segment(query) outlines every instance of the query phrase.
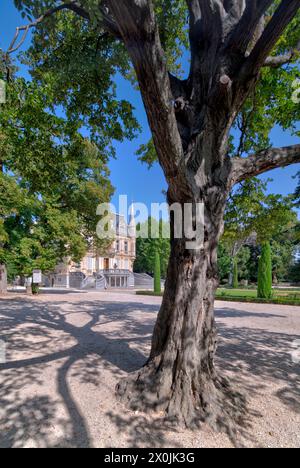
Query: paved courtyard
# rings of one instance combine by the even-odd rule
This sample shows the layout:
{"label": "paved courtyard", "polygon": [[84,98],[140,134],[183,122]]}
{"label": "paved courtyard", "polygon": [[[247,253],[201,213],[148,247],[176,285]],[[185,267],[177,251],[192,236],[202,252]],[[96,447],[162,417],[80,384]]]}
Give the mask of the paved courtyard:
{"label": "paved courtyard", "polygon": [[15,293],[0,301],[0,340],[5,341],[6,363],[0,365],[0,447],[229,447],[233,446],[300,447],[300,364],[296,364],[295,344],[300,338],[300,307],[276,306],[217,302],[216,314],[220,336],[217,363],[221,371],[229,377],[237,388],[248,393],[249,415],[236,434],[216,433],[204,425],[200,431],[194,432],[180,428],[175,430],[164,423],[161,415],[153,416],[129,412],[114,398],[114,388],[120,378],[142,366],[148,354],[153,327],[160,302],[159,298],[136,296],[132,294],[102,293],[70,293],[64,294],[45,294],[33,299]]}

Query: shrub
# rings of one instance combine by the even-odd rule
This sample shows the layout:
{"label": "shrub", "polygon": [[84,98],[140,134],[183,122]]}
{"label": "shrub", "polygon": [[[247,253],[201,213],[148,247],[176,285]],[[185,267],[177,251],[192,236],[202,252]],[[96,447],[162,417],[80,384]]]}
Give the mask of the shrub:
{"label": "shrub", "polygon": [[259,260],[258,275],[258,284],[257,297],[261,299],[272,299],[272,264],[271,251],[271,247],[269,242],[265,242],[262,246],[261,256]]}

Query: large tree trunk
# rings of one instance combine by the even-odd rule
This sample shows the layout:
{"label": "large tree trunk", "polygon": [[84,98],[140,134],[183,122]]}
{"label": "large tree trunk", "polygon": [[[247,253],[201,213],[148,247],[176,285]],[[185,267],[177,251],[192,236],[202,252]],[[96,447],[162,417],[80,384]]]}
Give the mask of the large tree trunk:
{"label": "large tree trunk", "polygon": [[[200,250],[187,250],[185,239],[172,239],[171,253],[163,302],[155,325],[150,356],[143,369],[121,382],[117,387],[118,396],[134,410],[149,411],[165,411],[170,419],[190,427],[196,426],[202,421],[207,420],[215,426],[222,414],[223,420],[227,412],[231,421],[230,407],[237,409],[233,402],[235,397],[224,380],[218,377],[214,363],[217,340],[214,312],[214,302],[215,292],[218,285],[217,254],[217,247],[223,223],[222,210],[206,206],[204,248]],[[235,402],[243,410],[243,400],[237,398]]]}
{"label": "large tree trunk", "polygon": [[169,74],[153,1],[108,0],[108,15],[113,18],[134,66],[158,157],[169,187],[169,201],[181,203],[202,201],[206,207],[204,248],[196,251],[187,250],[185,239],[173,239],[171,256],[164,298],[155,329],[150,357],[143,369],[117,386],[117,394],[134,409],[164,410],[172,417],[191,426],[203,419],[224,422],[227,413],[240,414],[241,400],[233,395],[226,383],[218,377],[214,365],[216,338],[214,318],[214,296],[217,285],[217,245],[222,231],[224,209],[228,192],[237,182],[300,158],[299,148],[270,151],[247,158],[231,158],[229,151],[229,134],[238,113],[257,82],[260,70],[284,29],[299,10],[299,0],[283,1],[262,34],[256,34],[264,24],[264,15],[271,4],[270,0],[252,2],[188,1],[191,65],[188,80],[179,80]]}
{"label": "large tree trunk", "polygon": [[6,267],[4,264],[0,264],[0,294],[2,295],[7,293],[7,272]]}

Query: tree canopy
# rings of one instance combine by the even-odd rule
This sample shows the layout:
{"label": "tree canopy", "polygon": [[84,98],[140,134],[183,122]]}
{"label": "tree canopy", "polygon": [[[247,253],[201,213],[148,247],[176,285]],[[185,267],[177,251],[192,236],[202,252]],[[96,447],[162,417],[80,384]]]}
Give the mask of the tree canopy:
{"label": "tree canopy", "polygon": [[287,231],[297,225],[297,217],[292,200],[292,196],[284,197],[277,195],[267,193],[268,182],[263,181],[257,178],[253,178],[244,182],[231,193],[226,207],[225,218],[225,231],[223,240],[229,244],[232,249],[241,247],[253,233],[258,244],[268,241],[278,235],[283,231]]}
{"label": "tree canopy", "polygon": [[79,133],[78,126],[48,110],[52,103],[46,88],[20,78],[13,78],[7,85],[7,103],[0,108],[1,162],[0,182],[1,188],[0,215],[1,239],[0,261],[8,265],[10,274],[30,275],[34,267],[46,271],[51,271],[65,257],[79,261],[89,246],[91,237],[95,236],[97,220],[96,209],[99,203],[109,201],[113,192],[106,163],[107,159],[105,154],[101,154],[97,146]]}
{"label": "tree canopy", "polygon": [[[108,19],[105,2],[95,1],[70,2],[23,0],[15,0],[15,4],[25,18],[34,23],[34,18],[40,18],[45,12],[49,12],[45,19],[37,24],[33,34],[33,45],[23,56],[24,62],[30,67],[33,76],[38,82],[47,84],[51,91],[54,104],[63,106],[69,119],[87,126],[93,139],[103,148],[110,144],[113,139],[132,138],[138,126],[132,106],[128,101],[117,99],[114,79],[118,73],[136,83],[131,61],[123,42],[118,40],[120,34],[109,29]],[[243,156],[270,148],[270,133],[276,125],[296,135],[300,134],[297,126],[300,116],[299,104],[292,99],[295,81],[299,76],[299,69],[296,65],[300,55],[299,46],[300,14],[294,17],[278,41],[260,75],[258,83],[245,102],[232,126],[235,137],[231,141],[231,155]],[[163,48],[166,55],[172,84],[176,87],[178,81],[186,72],[186,57],[189,47],[189,2],[182,0],[156,0],[154,4]],[[152,140],[139,148],[138,154],[141,159],[150,164],[158,158]],[[270,19],[280,4],[278,0],[269,2],[270,6],[266,18]],[[114,151],[112,145],[109,150]]]}

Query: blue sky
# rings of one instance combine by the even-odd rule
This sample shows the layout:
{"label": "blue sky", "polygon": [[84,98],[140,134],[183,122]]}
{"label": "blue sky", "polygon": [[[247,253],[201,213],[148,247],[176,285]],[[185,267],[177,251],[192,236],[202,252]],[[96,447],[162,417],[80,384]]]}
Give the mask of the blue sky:
{"label": "blue sky", "polygon": [[[118,194],[127,194],[129,201],[143,202],[149,206],[152,202],[164,202],[164,197],[162,191],[166,189],[166,185],[163,174],[158,164],[157,164],[150,170],[138,161],[135,153],[140,144],[148,141],[150,137],[150,133],[143,105],[139,93],[133,89],[129,83],[122,79],[118,79],[118,93],[121,98],[129,99],[134,105],[138,119],[142,126],[143,130],[136,140],[115,144],[118,159],[110,161],[111,178],[113,185],[117,188],[113,201],[117,205]],[[1,0],[0,11],[0,47],[5,50],[13,37],[16,27],[24,24],[24,20],[20,16],[18,12],[14,7],[13,0]],[[300,165],[295,165],[284,169],[278,169],[270,172],[263,178],[272,178],[273,180],[269,185],[269,192],[286,195],[294,191],[297,181],[293,177],[300,169]],[[272,141],[275,146],[284,146],[299,143],[299,138],[293,137],[287,133],[283,133],[280,129],[277,128],[272,131]],[[21,73],[27,77],[26,70],[22,67]],[[24,49],[29,44],[30,38],[24,44]]]}

